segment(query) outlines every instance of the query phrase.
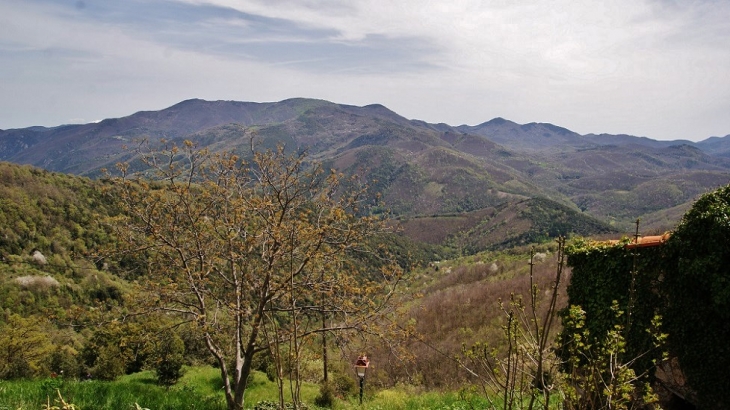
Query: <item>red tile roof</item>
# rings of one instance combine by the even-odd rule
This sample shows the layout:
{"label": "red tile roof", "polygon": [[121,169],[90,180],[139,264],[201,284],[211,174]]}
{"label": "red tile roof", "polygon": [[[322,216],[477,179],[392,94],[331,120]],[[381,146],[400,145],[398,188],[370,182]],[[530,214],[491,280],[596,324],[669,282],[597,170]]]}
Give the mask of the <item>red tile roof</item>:
{"label": "red tile roof", "polygon": [[672,235],[668,232],[662,235],[639,237],[638,240],[635,240],[629,243],[625,246],[628,249],[638,248],[659,246],[664,244],[669,238]]}

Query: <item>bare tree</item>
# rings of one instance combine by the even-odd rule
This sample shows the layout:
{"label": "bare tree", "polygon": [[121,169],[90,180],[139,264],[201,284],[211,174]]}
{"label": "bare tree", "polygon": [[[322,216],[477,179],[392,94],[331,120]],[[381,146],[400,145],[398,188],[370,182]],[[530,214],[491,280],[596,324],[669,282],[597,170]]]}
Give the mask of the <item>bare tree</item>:
{"label": "bare tree", "polygon": [[554,278],[547,293],[549,297],[547,307],[541,315],[542,291],[537,284],[534,275],[534,268],[537,257],[534,250],[530,251],[529,270],[530,287],[529,300],[526,305],[522,295],[511,294],[509,302],[505,303],[500,300],[499,307],[504,314],[506,321],[503,326],[504,336],[504,346],[499,347],[478,343],[465,351],[467,370],[476,378],[485,398],[491,407],[507,409],[524,409],[549,408],[553,394],[560,394],[558,381],[559,373],[559,361],[555,356],[551,342],[555,335],[555,317],[558,312],[558,296],[564,276],[565,240],[561,236],[557,241],[557,265]]}
{"label": "bare tree", "polygon": [[[285,347],[288,356],[298,360],[302,339],[320,332],[357,330],[384,310],[402,272],[389,263],[375,272],[365,272],[367,267],[344,270],[335,269],[354,252],[362,251],[367,238],[387,231],[386,221],[363,212],[366,189],[355,180],[347,180],[333,171],[326,175],[319,166],[306,163],[304,155],[287,155],[283,148],[253,153],[249,162],[231,153],[217,154],[198,149],[188,140],[182,147],[172,145],[155,152],[149,151],[140,158],[150,168],[144,176],[130,174],[128,164],[119,165],[121,176],[112,179],[112,193],[119,196],[124,212],[113,220],[117,234],[128,247],[124,252],[145,252],[149,269],[143,283],[155,296],[144,305],[173,314],[193,323],[201,330],[208,350],[218,363],[229,409],[242,409],[254,355],[268,349],[278,358]],[[314,321],[325,312],[329,315],[328,328]]]}

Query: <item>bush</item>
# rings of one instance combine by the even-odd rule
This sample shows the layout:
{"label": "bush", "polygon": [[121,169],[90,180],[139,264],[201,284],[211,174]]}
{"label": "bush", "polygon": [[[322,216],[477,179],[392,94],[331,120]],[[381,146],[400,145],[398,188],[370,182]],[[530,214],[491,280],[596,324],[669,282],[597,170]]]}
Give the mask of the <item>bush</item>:
{"label": "bush", "polygon": [[94,367],[92,370],[93,376],[101,380],[113,380],[125,373],[125,361],[118,346],[108,345],[101,348]]}
{"label": "bush", "polygon": [[331,387],[332,387],[336,395],[343,397],[349,396],[355,392],[357,387],[356,383],[352,377],[338,373],[334,373]]}
{"label": "bush", "polygon": [[50,370],[58,374],[63,374],[69,377],[75,378],[81,376],[81,368],[75,351],[71,348],[67,346],[57,347],[51,355],[50,360]]}
{"label": "bush", "polygon": [[[254,406],[254,410],[282,410],[278,402],[268,401],[260,401]],[[285,403],[284,410],[292,410],[296,407],[291,403]],[[308,408],[305,404],[300,404],[297,409],[303,410],[307,410]]]}
{"label": "bush", "polygon": [[324,383],[320,384],[320,391],[318,396],[314,400],[315,405],[326,408],[330,408],[333,406],[335,398],[335,391],[333,387],[330,383]]}
{"label": "bush", "polygon": [[157,383],[164,386],[169,386],[173,385],[182,377],[183,373],[182,367],[185,361],[184,354],[184,341],[177,335],[173,333],[168,335],[163,335],[160,340],[155,351],[154,358],[154,367],[157,379]]}
{"label": "bush", "polygon": [[6,365],[4,371],[0,374],[0,378],[7,379],[27,379],[32,377],[34,373],[30,365],[27,360],[22,357],[13,357]]}
{"label": "bush", "polygon": [[0,371],[0,379],[27,378],[41,374],[45,371],[44,367],[53,348],[46,332],[45,324],[36,318],[23,318],[15,314],[10,314],[6,323],[0,323]]}

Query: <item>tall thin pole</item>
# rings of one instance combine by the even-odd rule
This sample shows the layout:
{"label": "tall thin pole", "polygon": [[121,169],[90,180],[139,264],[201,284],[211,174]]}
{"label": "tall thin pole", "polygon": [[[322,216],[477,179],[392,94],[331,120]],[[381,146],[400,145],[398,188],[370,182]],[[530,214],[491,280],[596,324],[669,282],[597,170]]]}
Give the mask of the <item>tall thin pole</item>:
{"label": "tall thin pole", "polygon": [[359,377],[360,381],[359,386],[360,384],[360,391],[359,400],[361,406],[363,403],[363,394],[364,380],[364,376],[360,376],[362,377]]}
{"label": "tall thin pole", "polygon": [[327,333],[323,330],[327,328],[326,321],[326,312],[324,308],[324,301],[322,304],[323,308],[322,315],[322,345],[323,367],[323,380],[326,385],[328,382],[328,358],[327,337]]}
{"label": "tall thin pole", "polygon": [[635,247],[632,252],[633,262],[630,281],[629,296],[627,311],[627,316],[626,335],[628,335],[631,330],[632,320],[632,316],[635,300],[637,269],[637,261],[640,235],[639,232],[640,218],[635,221],[636,227],[634,238]]}

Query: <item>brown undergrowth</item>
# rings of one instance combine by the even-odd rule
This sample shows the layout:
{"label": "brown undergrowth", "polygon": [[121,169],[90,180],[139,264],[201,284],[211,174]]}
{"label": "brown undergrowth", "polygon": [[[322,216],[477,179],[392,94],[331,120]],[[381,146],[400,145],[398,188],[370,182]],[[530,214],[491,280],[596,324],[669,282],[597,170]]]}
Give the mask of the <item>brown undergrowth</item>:
{"label": "brown undergrowth", "polygon": [[[505,314],[499,307],[500,301],[508,304],[512,294],[527,301],[530,296],[529,261],[529,249],[525,248],[518,252],[500,253],[485,253],[455,261],[443,261],[428,268],[416,276],[408,307],[399,319],[404,326],[409,325],[414,329],[415,336],[407,342],[407,358],[396,357],[386,349],[378,349],[370,354],[378,357],[382,375],[387,375],[387,380],[379,380],[383,384],[412,383],[428,388],[457,388],[469,379],[469,373],[459,360],[464,347],[480,342],[500,349],[505,342],[502,328]],[[557,263],[556,256],[549,246],[537,252],[533,272],[536,286],[544,293],[538,307],[538,316],[542,317],[548,307],[551,284],[554,279]],[[567,299],[565,285],[569,280],[563,280],[559,289],[558,308],[565,306]]]}

